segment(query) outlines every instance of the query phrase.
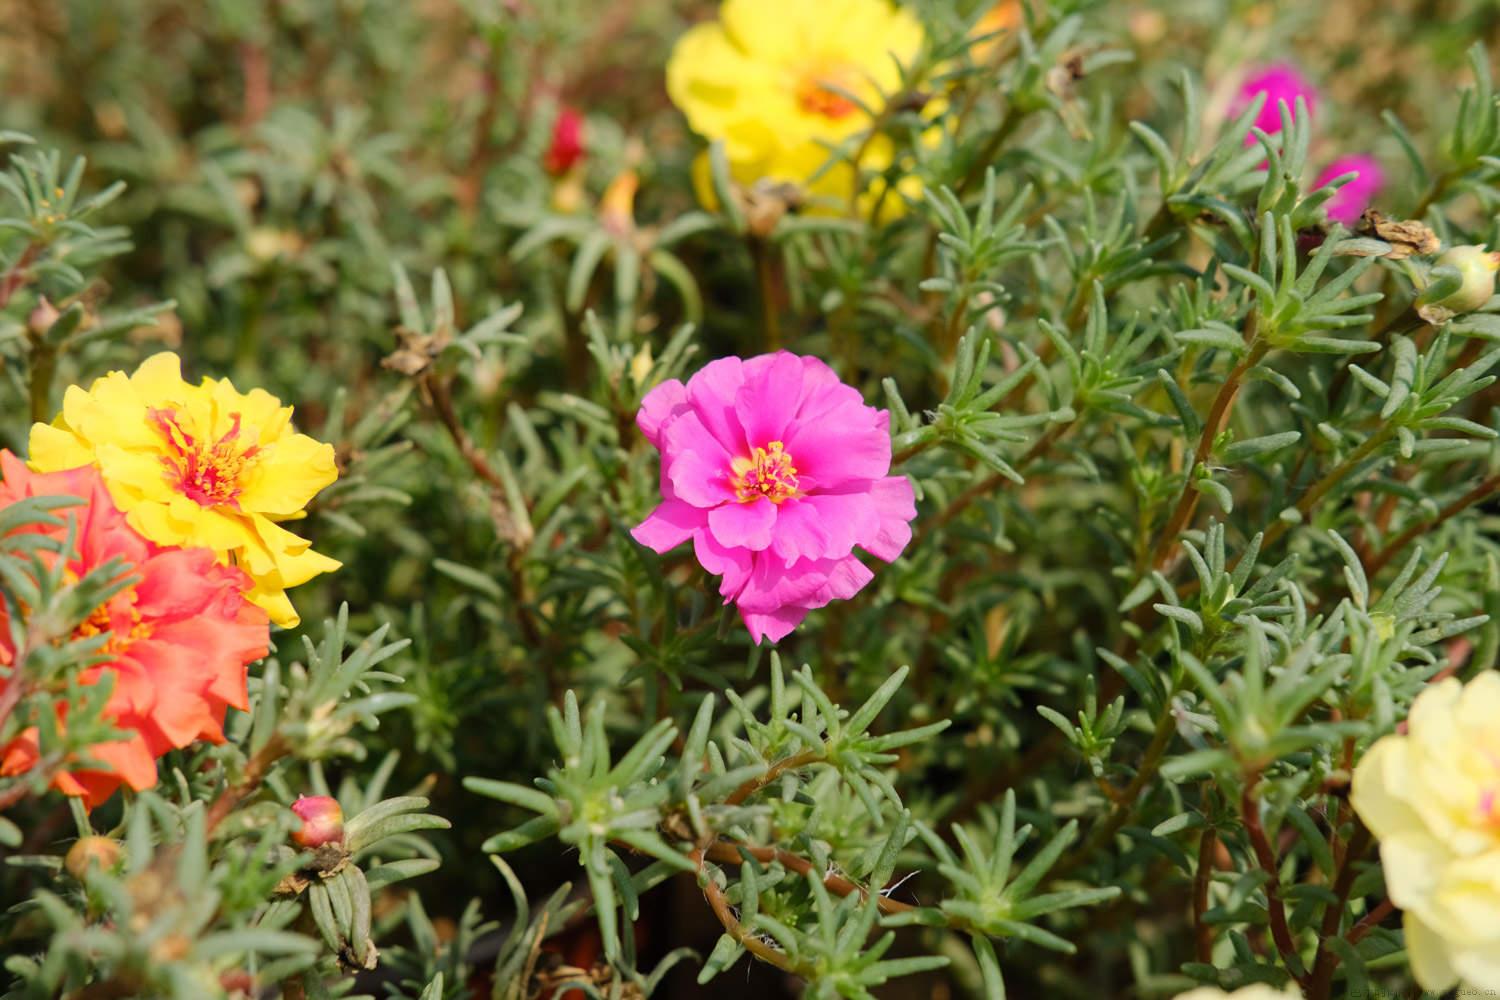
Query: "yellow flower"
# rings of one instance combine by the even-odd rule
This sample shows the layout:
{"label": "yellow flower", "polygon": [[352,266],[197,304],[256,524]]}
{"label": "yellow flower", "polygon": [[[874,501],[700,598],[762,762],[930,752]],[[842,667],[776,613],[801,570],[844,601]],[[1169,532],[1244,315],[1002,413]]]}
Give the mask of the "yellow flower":
{"label": "yellow flower", "polygon": [[1374,743],[1354,772],[1350,801],[1378,840],[1390,900],[1402,910],[1407,949],[1414,976],[1424,989],[1443,993],[1461,980],[1481,990],[1500,990],[1500,673],[1483,674],[1465,686],[1452,677],[1428,688],[1413,703],[1405,735],[1390,735]]}
{"label": "yellow flower", "polygon": [[1202,987],[1177,996],[1174,1000],[1300,1000],[1301,994],[1294,992],[1286,992],[1274,989],[1268,985],[1256,984],[1238,989],[1232,993],[1213,987]]}
{"label": "yellow flower", "polygon": [[254,580],[248,598],[265,609],[276,623],[290,628],[300,621],[284,591],[341,564],[312,550],[309,542],[276,523],[300,518],[312,497],[338,477],[332,447],[292,431],[292,409],[259,388],[242,395],[228,381],[205,378],[197,387],[182,380],[179,357],[166,351],[146,360],[132,376],[116,371],[96,380],[89,389],[68,388],[61,413],[51,425],[34,424],[30,436],[30,465],[40,473],[97,464],[113,499],[135,529],[158,544],[212,548],[223,563],[239,566]]}
{"label": "yellow flower", "polygon": [[[884,98],[901,89],[901,66],[910,66],[924,43],[924,30],[912,13],[879,0],[725,0],[718,21],[696,25],[677,41],[667,67],[667,91],[695,132],[711,141],[722,140],[734,180],[745,186],[761,180],[801,185],[812,200],[811,210],[843,211],[858,177],[846,159],[829,165],[831,149],[869,130],[872,120],[859,104],[878,110]],[[859,166],[880,171],[891,164],[892,145],[883,135],[868,143]],[[902,194],[913,196],[920,192],[920,182],[910,177],[897,185]],[[706,162],[701,157],[695,179],[706,202]],[[880,203],[884,214],[901,210],[901,199],[893,194]],[[864,194],[865,208],[873,207],[882,190],[877,184]]]}

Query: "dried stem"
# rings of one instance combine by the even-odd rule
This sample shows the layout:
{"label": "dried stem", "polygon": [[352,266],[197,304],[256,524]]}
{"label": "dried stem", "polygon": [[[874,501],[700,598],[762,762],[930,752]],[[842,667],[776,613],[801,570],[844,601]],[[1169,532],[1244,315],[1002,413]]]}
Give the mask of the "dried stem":
{"label": "dried stem", "polygon": [[274,764],[289,753],[290,749],[279,734],[273,734],[266,744],[249,759],[242,781],[226,790],[213,802],[205,819],[205,833],[210,835],[245,799],[256,792]]}
{"label": "dried stem", "polygon": [[704,868],[705,850],[700,848],[694,850],[690,856],[698,870],[698,878],[704,896],[725,931],[747,950],[758,958],[784,971],[796,974],[799,970],[795,962],[780,950],[770,946],[745,929],[739,922],[722,891]]}
{"label": "dried stem", "polygon": [[433,410],[464,458],[476,475],[502,494],[505,489],[504,480],[489,463],[482,451],[474,443],[463,426],[456,412],[448,382],[429,371],[421,377],[421,387]]}
{"label": "dried stem", "polygon": [[1330,1000],[1332,993],[1332,983],[1337,964],[1337,956],[1328,945],[1338,936],[1339,926],[1344,915],[1356,876],[1355,865],[1370,845],[1370,834],[1367,828],[1356,819],[1356,827],[1343,854],[1333,887],[1336,902],[1326,907],[1320,929],[1318,949],[1315,956],[1308,994],[1309,1000]]}
{"label": "dried stem", "polygon": [[1395,911],[1395,906],[1390,899],[1386,899],[1371,910],[1359,921],[1355,925],[1345,937],[1350,945],[1355,945],[1366,936],[1373,931],[1388,917]]}
{"label": "dried stem", "polygon": [[1245,337],[1252,345],[1231,370],[1217,393],[1205,422],[1191,463],[1185,473],[1186,479],[1176,507],[1151,550],[1146,569],[1158,569],[1162,567],[1178,537],[1190,524],[1200,494],[1193,487],[1192,478],[1196,471],[1205,464],[1212,453],[1214,443],[1227,424],[1246,375],[1269,352],[1269,344],[1255,339],[1253,313]]}
{"label": "dried stem", "polygon": [[[794,853],[775,847],[764,847],[729,841],[716,841],[706,848],[705,857],[718,863],[741,864],[744,860],[741,851],[763,864],[779,863],[785,868],[804,876],[817,872],[812,862]],[[849,879],[829,871],[822,874],[821,880],[826,888],[841,896],[857,895],[866,900],[872,896],[871,890]],[[915,906],[876,893],[877,906],[884,913],[890,914],[914,910]]]}
{"label": "dried stem", "polygon": [[725,804],[731,806],[741,805],[752,796],[778,779],[785,773],[823,760],[824,754],[821,748],[806,750],[772,764],[762,775],[746,781],[733,791],[725,800]]}
{"label": "dried stem", "polygon": [[1205,919],[1208,906],[1214,854],[1218,844],[1216,831],[1211,827],[1206,827],[1200,839],[1193,893],[1193,922],[1196,960],[1201,963],[1211,963],[1214,931]]}
{"label": "dried stem", "polygon": [[750,236],[748,244],[756,275],[760,301],[763,344],[766,351],[773,352],[781,349],[781,338],[778,277],[776,271],[776,249],[762,237]]}
{"label": "dried stem", "polygon": [[[1305,521],[1312,509],[1352,471],[1386,443],[1395,432],[1393,425],[1386,424],[1373,433],[1341,462],[1310,487],[1294,507]],[[1287,520],[1279,519],[1265,531],[1262,549],[1267,550],[1287,532],[1291,525]]]}
{"label": "dried stem", "polygon": [[1273,940],[1286,968],[1302,986],[1306,986],[1306,976],[1299,973],[1301,963],[1289,926],[1281,893],[1279,867],[1275,852],[1268,839],[1261,822],[1258,802],[1254,793],[1259,780],[1258,776],[1247,782],[1241,798],[1242,819],[1258,864],[1269,875],[1265,887],[1269,923]]}
{"label": "dried stem", "polygon": [[27,246],[0,279],[0,308],[6,307],[17,290],[25,284],[30,266],[35,261],[40,249],[38,244],[32,243]]}
{"label": "dried stem", "polygon": [[1367,575],[1372,577],[1380,571],[1417,538],[1433,530],[1462,511],[1486,499],[1500,490],[1500,473],[1488,477],[1462,496],[1445,507],[1433,518],[1412,523],[1370,559],[1365,568]]}

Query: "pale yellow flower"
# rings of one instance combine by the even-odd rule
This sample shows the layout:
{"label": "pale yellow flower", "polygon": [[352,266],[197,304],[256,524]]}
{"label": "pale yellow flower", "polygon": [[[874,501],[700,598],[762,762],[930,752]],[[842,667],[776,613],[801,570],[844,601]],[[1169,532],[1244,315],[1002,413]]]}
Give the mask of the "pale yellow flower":
{"label": "pale yellow flower", "polygon": [[1500,990],[1500,673],[1483,674],[1465,686],[1452,677],[1428,688],[1411,707],[1406,734],[1381,738],[1364,756],[1354,774],[1350,801],[1378,840],[1390,900],[1402,910],[1408,956],[1417,981],[1426,990],[1442,992],[1462,981],[1481,990]]}
{"label": "pale yellow flower", "polygon": [[[856,146],[873,122],[861,105],[878,110],[885,98],[901,89],[901,66],[910,66],[924,43],[923,27],[909,11],[880,0],[724,0],[719,20],[694,26],[677,41],[667,67],[667,91],[696,133],[711,141],[722,141],[734,180],[747,186],[761,180],[799,185],[812,198],[811,209],[840,210],[847,202],[857,175],[846,161],[829,166],[831,148],[847,141]],[[868,144],[859,166],[880,171],[891,163],[891,143],[882,136]],[[897,185],[909,197],[921,191],[914,177]],[[891,194],[880,206],[886,214],[900,208],[901,199]],[[704,169],[700,165],[696,179],[703,194]]]}

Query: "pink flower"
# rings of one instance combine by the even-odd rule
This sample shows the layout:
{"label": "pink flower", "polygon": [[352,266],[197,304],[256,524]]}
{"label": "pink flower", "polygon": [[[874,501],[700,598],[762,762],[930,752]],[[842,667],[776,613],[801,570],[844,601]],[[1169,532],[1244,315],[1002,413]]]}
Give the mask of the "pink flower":
{"label": "pink flower", "polygon": [[[1314,113],[1317,97],[1314,87],[1297,69],[1287,63],[1277,63],[1262,68],[1253,73],[1242,85],[1231,113],[1231,117],[1238,116],[1258,95],[1265,93],[1266,99],[1252,124],[1269,135],[1276,135],[1281,129],[1279,102],[1285,101],[1291,113],[1295,114],[1296,98],[1300,96],[1304,99],[1309,117]],[[1252,134],[1246,134],[1245,145],[1252,145],[1257,142]]]}
{"label": "pink flower", "polygon": [[325,845],[342,843],[344,837],[343,812],[337,800],[327,796],[299,796],[290,809],[302,822],[302,826],[292,834],[293,841],[303,848],[317,848]]}
{"label": "pink flower", "polygon": [[569,106],[561,106],[554,124],[550,144],[543,157],[543,166],[547,173],[555,177],[565,174],[582,158],[586,151],[583,136],[583,119],[579,112]]}
{"label": "pink flower", "polygon": [[710,573],[722,576],[720,591],[726,603],[735,602],[754,641],[782,639],[813,609],[855,595],[874,576],[854,553],[856,546],[889,563],[909,543],[915,510],[913,488],[904,476],[890,476],[889,413],[865,405],[858,391],[846,385],[821,360],[780,352],[744,360],[732,357],[711,362],[684,384],[672,379],[648,393],[637,416],[638,427],[661,453],[661,503],[631,534],[637,541],[661,553],[691,539],[698,561]]}
{"label": "pink flower", "polygon": [[1359,219],[1384,182],[1384,174],[1377,160],[1367,155],[1352,155],[1339,158],[1329,165],[1318,177],[1313,186],[1314,190],[1322,187],[1344,174],[1357,173],[1356,177],[1340,188],[1336,194],[1324,204],[1326,215],[1332,221],[1351,227]]}

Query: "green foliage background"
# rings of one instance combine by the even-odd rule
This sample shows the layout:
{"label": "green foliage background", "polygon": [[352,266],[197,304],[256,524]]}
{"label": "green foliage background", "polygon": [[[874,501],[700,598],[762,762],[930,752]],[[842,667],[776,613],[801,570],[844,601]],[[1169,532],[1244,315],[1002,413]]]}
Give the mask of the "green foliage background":
{"label": "green foliage background", "polygon": [[[411,644],[380,665],[406,698],[324,765],[323,737],[295,737],[262,798],[333,786],[348,807],[411,789],[453,825],[420,841],[442,865],[376,900],[383,965],[356,989],[402,996],[536,995],[524,972],[538,924],[507,939],[482,919],[513,923],[518,882],[572,960],[618,959],[597,988],[692,996],[698,961],[650,972],[681,943],[719,967],[739,958],[687,874],[640,897],[636,945],[624,934],[634,893],[678,868],[702,870],[702,832],[784,850],[875,888],[916,871],[891,897],[926,907],[887,914],[775,860],[723,860],[726,893],[758,947],[777,949],[817,996],[995,994],[1001,969],[1013,996],[1168,996],[1197,982],[1316,980],[1335,954],[1339,989],[1405,982],[1396,925],[1345,937],[1383,897],[1375,856],[1344,803],[1350,766],[1434,673],[1493,668],[1497,593],[1492,345],[1500,326],[1493,309],[1434,328],[1410,309],[1433,261],[1323,229],[1311,178],[1337,154],[1373,152],[1389,178],[1375,206],[1392,219],[1423,219],[1445,244],[1499,243],[1500,125],[1486,79],[1500,12],[1487,2],[1036,2],[998,65],[973,66],[961,54],[979,4],[917,2],[935,42],[912,87],[951,89],[944,142],[928,149],[911,114],[887,122],[932,196],[890,225],[789,215],[773,229],[696,204],[689,173],[700,146],[665,97],[662,68],[672,41],[711,5],[663,0],[289,0],[272,3],[0,1],[4,153],[86,158],[84,193],[127,185],[77,233],[48,234],[40,264],[0,310],[0,444],[23,453],[32,409],[50,414],[64,389],[172,346],[192,373],[223,375],[296,404],[300,428],[336,445],[344,477],[317,502],[306,531],[345,568],[293,593],[307,631],[347,603],[352,636],[385,627]],[[824,358],[892,415],[898,466],[920,489],[914,543],[857,598],[814,613],[777,651],[755,650],[686,551],[655,557],[627,536],[656,500],[656,458],[632,424],[642,393],[717,356],[766,351],[770,341]],[[1316,116],[1279,151],[1245,143],[1229,114],[1237,73],[1278,58],[1296,61],[1323,89]],[[44,864],[0,873],[11,953],[43,953],[55,928],[26,908],[71,837],[68,807],[41,795],[6,813]],[[173,755],[188,775],[210,759],[225,778],[163,792],[156,844],[195,834],[160,817],[221,797],[259,746],[248,730],[238,747]],[[587,116],[581,208],[563,213],[541,159],[560,103]],[[556,803],[648,817],[640,843],[579,828]],[[595,209],[606,187],[627,169],[640,176],[633,219],[623,226]],[[795,981],[760,964],[750,986],[739,968],[708,989],[764,996]],[[877,918],[898,929],[899,966],[873,966],[865,932]],[[74,317],[71,335],[47,340],[30,320],[42,296]],[[0,231],[0,262],[11,268],[36,231]],[[333,949],[318,954],[309,996],[337,981]],[[100,832],[146,806],[115,802],[92,818]],[[1209,427],[1226,384],[1241,386],[1220,434]],[[1276,846],[1275,886],[1256,852],[1263,822]],[[221,919],[267,927],[252,898]],[[1292,955],[1275,940],[1275,910],[1291,914]],[[566,904],[618,897],[597,922]],[[292,635],[277,636],[281,662],[300,654]],[[56,366],[37,400],[37,366]]]}

